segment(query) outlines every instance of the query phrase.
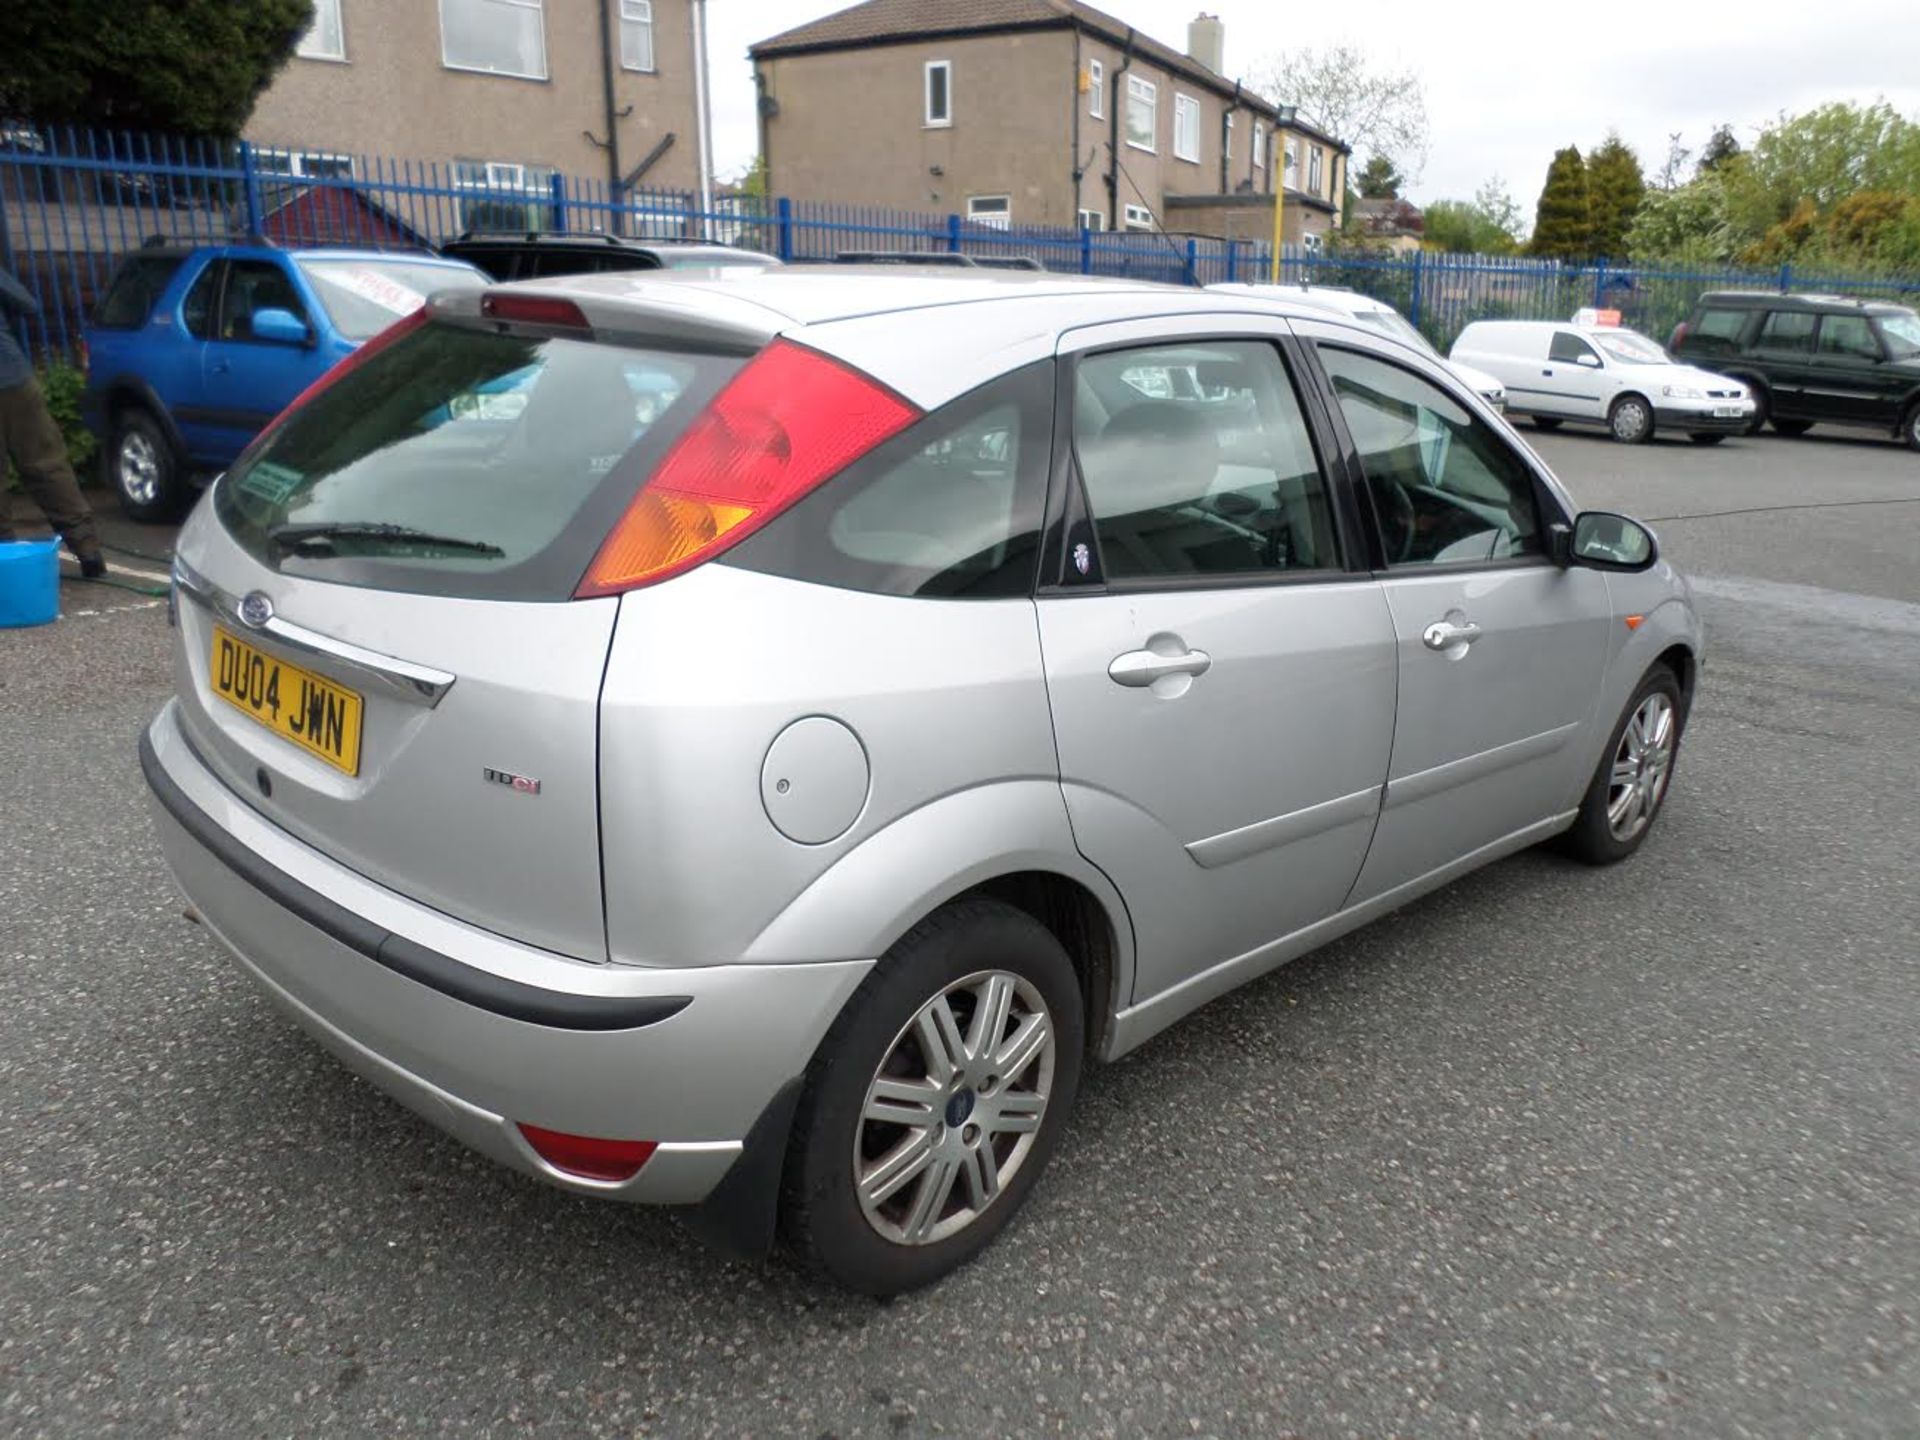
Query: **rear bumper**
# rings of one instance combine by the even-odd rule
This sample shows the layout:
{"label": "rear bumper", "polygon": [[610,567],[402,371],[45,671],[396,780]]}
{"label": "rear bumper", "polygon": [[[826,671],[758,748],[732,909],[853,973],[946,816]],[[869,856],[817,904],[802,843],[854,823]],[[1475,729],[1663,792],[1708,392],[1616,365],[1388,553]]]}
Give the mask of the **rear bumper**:
{"label": "rear bumper", "polygon": [[1655,407],[1656,429],[1679,430],[1697,434],[1743,434],[1753,420],[1750,406],[1745,413],[1736,417],[1716,417],[1707,409],[1686,409],[1671,407]]}
{"label": "rear bumper", "polygon": [[[264,819],[218,781],[188,746],[169,704],[142,739],[141,750],[167,863],[206,925],[270,999],[353,1070],[443,1130],[504,1165],[573,1190],[643,1203],[692,1204],[707,1199],[768,1129],[762,1116],[791,1104],[792,1089],[831,1022],[873,962],[651,969],[582,963],[474,929],[466,953],[445,944],[449,920],[329,860]],[[659,1142],[639,1174],[624,1182],[598,1181],[558,1171],[532,1149],[518,1128],[520,1122],[574,1134]]]}

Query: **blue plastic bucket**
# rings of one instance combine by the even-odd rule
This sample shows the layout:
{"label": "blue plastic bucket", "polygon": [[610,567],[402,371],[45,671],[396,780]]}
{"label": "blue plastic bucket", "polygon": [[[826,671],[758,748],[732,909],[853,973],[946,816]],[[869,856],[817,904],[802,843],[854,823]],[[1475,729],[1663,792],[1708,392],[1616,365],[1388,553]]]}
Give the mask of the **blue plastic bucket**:
{"label": "blue plastic bucket", "polygon": [[26,627],[49,623],[58,616],[58,539],[0,542],[0,628]]}

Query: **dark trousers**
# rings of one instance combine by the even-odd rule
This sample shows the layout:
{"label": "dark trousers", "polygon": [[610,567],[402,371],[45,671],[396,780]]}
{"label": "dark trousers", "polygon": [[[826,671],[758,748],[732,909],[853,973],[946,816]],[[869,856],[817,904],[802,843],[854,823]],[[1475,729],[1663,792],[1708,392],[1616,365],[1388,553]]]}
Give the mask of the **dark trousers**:
{"label": "dark trousers", "polygon": [[36,380],[0,391],[0,541],[13,538],[10,498],[4,486],[5,461],[10,459],[28,494],[77,556],[98,555],[100,543],[90,508],[79,487],[62,436]]}

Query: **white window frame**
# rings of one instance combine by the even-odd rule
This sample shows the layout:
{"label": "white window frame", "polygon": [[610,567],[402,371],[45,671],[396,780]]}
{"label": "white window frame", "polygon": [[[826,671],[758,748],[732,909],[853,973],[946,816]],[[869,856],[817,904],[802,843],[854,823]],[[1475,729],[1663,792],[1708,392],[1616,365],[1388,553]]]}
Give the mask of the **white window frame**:
{"label": "white window frame", "polygon": [[[314,0],[314,20],[297,45],[294,53],[297,58],[336,63],[347,63],[347,56],[341,0]],[[323,21],[331,14],[332,28],[338,39],[338,51],[320,48],[325,28]]]}
{"label": "white window frame", "polygon": [[1324,237],[1318,232],[1309,231],[1303,234],[1301,242],[1303,248],[1306,253],[1312,255],[1318,255],[1322,253],[1324,248]]}
{"label": "white window frame", "polygon": [[1308,193],[1323,198],[1323,185],[1325,178],[1325,154],[1323,146],[1310,146],[1308,166]]}
{"label": "white window frame", "polygon": [[[1126,113],[1123,117],[1123,129],[1125,133],[1125,142],[1129,147],[1156,154],[1157,136],[1157,83],[1129,73],[1127,80]],[[1133,105],[1137,99],[1146,105],[1148,124],[1148,139],[1145,144],[1133,138]]]}
{"label": "white window frame", "polygon": [[1297,141],[1293,136],[1289,135],[1284,138],[1282,184],[1284,189],[1299,190],[1299,169]]}
{"label": "white window frame", "polygon": [[[334,152],[297,151],[279,147],[254,148],[252,153],[257,161],[266,161],[273,169],[256,165],[256,172],[265,178],[352,179],[358,174],[355,157]],[[276,168],[279,161],[286,162],[286,169]]]}
{"label": "white window frame", "polygon": [[[621,69],[635,73],[656,73],[657,67],[652,0],[619,0],[618,19]],[[628,38],[632,26],[633,33],[644,36],[645,64],[632,63],[628,58]]]}
{"label": "white window frame", "polygon": [[516,233],[521,230],[545,232],[547,209],[551,204],[551,168],[520,163],[462,159],[452,162],[452,185],[455,190],[473,192],[478,203],[510,209],[519,204],[525,217],[525,226],[473,226],[465,202],[455,201],[462,230],[479,230],[497,233]]}
{"label": "white window frame", "polygon": [[[952,64],[951,60],[933,60],[925,62],[923,69],[923,127],[928,128],[950,128],[953,123],[954,104]],[[937,119],[933,113],[932,100],[933,96],[932,77],[936,70],[944,73],[945,114]]]}
{"label": "white window frame", "polygon": [[1265,128],[1257,119],[1252,128],[1252,137],[1251,164],[1256,171],[1264,169],[1266,161],[1265,139],[1266,135]]}
{"label": "white window frame", "polygon": [[[1010,230],[1011,214],[1010,194],[1002,194],[967,196],[967,218],[970,223],[1001,230]],[[982,205],[990,207],[984,210],[980,209]]]}
{"label": "white window frame", "polygon": [[540,69],[536,72],[492,69],[455,62],[447,56],[446,0],[440,0],[439,8],[442,60],[443,67],[462,72],[500,77],[545,81],[550,78],[550,60],[545,29],[544,0],[464,0],[464,3],[478,4],[502,8],[528,9],[534,11],[539,18],[538,29],[540,41]]}
{"label": "white window frame", "polygon": [[1174,113],[1172,147],[1175,159],[1199,164],[1201,156],[1201,108],[1198,98],[1176,91],[1174,97]]}
{"label": "white window frame", "polygon": [[1080,228],[1092,231],[1103,231],[1106,227],[1106,218],[1104,212],[1093,209],[1080,208],[1077,213],[1077,220]]}
{"label": "white window frame", "polygon": [[1146,206],[1129,203],[1124,206],[1125,228],[1130,231],[1155,231],[1158,227],[1151,210]]}
{"label": "white window frame", "polygon": [[1228,111],[1224,116],[1223,139],[1223,155],[1225,159],[1231,160],[1233,152],[1233,139],[1236,117],[1233,111]]}
{"label": "white window frame", "polygon": [[1089,115],[1093,118],[1104,118],[1105,86],[1105,70],[1103,62],[1097,59],[1091,59],[1088,66]]}

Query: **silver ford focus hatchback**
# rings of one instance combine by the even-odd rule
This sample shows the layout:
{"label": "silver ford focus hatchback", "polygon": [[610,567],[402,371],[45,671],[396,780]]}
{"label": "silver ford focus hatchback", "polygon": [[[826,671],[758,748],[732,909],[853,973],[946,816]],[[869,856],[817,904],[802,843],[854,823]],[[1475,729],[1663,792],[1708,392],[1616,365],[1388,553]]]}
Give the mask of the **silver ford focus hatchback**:
{"label": "silver ford focus hatchback", "polygon": [[1036,275],[833,271],[603,276],[442,297],[361,350],[270,427],[202,502],[180,538],[174,575],[177,690],[140,745],[167,859],[198,914],[269,997],[356,1071],[479,1151],[571,1190],[677,1207],[735,1249],[763,1253],[777,1236],[842,1284],[884,1295],[931,1281],[980,1250],[1020,1207],[1059,1140],[1086,1064],[1118,1057],[1204,1002],[1493,859],[1549,838],[1592,863],[1632,854],[1660,813],[1692,695],[1702,636],[1687,587],[1632,519],[1582,513],[1512,430],[1428,354],[1322,313],[1243,296]]}

